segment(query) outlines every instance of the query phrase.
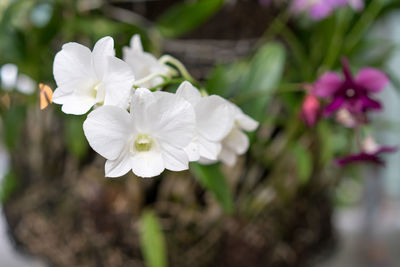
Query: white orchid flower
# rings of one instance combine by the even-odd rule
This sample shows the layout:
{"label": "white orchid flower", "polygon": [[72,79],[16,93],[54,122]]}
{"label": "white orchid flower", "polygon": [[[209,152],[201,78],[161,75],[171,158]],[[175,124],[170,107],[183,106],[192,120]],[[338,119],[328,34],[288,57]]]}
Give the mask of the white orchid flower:
{"label": "white orchid flower", "polygon": [[233,126],[233,119],[228,102],[222,98],[216,95],[202,97],[199,91],[189,82],[185,81],[178,87],[176,94],[182,97],[192,105],[195,111],[196,117],[196,132],[193,140],[185,150],[189,157],[190,161],[198,161],[200,157],[209,160],[216,160],[221,150],[221,141],[229,132]]}
{"label": "white orchid flower", "polygon": [[53,68],[54,77],[58,87],[53,94],[53,103],[62,104],[62,111],[66,113],[79,115],[88,112],[93,105],[114,105],[124,108],[128,107],[129,96],[134,82],[134,75],[129,66],[123,61],[115,57],[114,42],[111,37],[104,37],[95,44],[93,51],[82,45],[77,43],[68,43],[63,45],[62,49],[55,57]]}
{"label": "white orchid flower", "polygon": [[11,91],[15,86],[17,82],[18,73],[18,69],[17,65],[10,63],[3,65],[0,69],[0,74],[1,86],[3,90],[7,91]]}
{"label": "white orchid flower", "polygon": [[21,93],[28,95],[34,93],[37,87],[37,83],[30,77],[22,73],[19,73],[17,65],[10,63],[3,65],[0,69],[0,75],[1,85],[2,89],[6,91],[10,91],[15,88]]}
{"label": "white orchid flower", "polygon": [[243,113],[241,109],[234,104],[224,99],[224,101],[228,104],[230,112],[229,116],[234,122],[229,130],[227,135],[222,139],[221,144],[221,150],[218,156],[217,160],[211,160],[200,156],[199,162],[203,164],[210,164],[214,163],[218,160],[229,166],[233,166],[236,162],[238,156],[244,154],[248,149],[250,144],[248,136],[242,131],[255,131],[258,127],[259,123],[253,119],[249,116]]}
{"label": "white orchid flower", "polygon": [[[144,51],[141,43],[140,36],[136,34],[131,39],[129,47],[123,47],[123,60],[129,64],[133,71],[135,76],[138,81],[143,79],[147,80],[137,85],[139,86],[149,88],[153,87],[163,82],[163,79],[160,77],[153,77],[157,75],[161,75],[168,76],[171,70],[164,64],[158,61],[156,57],[150,53]],[[150,78],[148,80],[145,78]]]}
{"label": "white orchid flower", "polygon": [[256,130],[258,127],[259,123],[249,116],[243,113],[241,109],[235,105],[233,103],[229,102],[231,109],[231,116],[233,117],[235,122],[231,130],[227,136],[222,140],[222,148],[218,158],[220,160],[225,164],[229,166],[233,166],[237,160],[237,156],[244,154],[248,149],[250,144],[248,136],[242,131],[246,131],[250,132]]}
{"label": "white orchid flower", "polygon": [[105,173],[107,177],[119,177],[132,170],[135,175],[142,177],[153,177],[159,175],[166,169],[174,171],[180,171],[188,169],[189,158],[183,149],[192,141],[195,129],[195,113],[189,102],[174,94],[163,92],[157,92],[153,93],[144,88],[137,88],[133,96],[130,113],[121,108],[113,106],[103,106],[90,113],[83,125],[84,131],[90,145],[94,150],[107,159],[105,166]]}

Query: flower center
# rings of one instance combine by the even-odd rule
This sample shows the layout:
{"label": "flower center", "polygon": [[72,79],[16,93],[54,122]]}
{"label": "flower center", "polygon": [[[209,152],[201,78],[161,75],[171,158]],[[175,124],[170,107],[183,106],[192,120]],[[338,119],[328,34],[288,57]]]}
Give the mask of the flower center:
{"label": "flower center", "polygon": [[92,89],[92,96],[96,99],[96,103],[100,103],[100,104],[104,103],[105,95],[105,89],[101,82],[95,84]]}
{"label": "flower center", "polygon": [[141,134],[137,136],[134,142],[134,147],[136,151],[143,152],[150,151],[153,145],[153,141],[148,135],[144,134]]}
{"label": "flower center", "polygon": [[351,88],[346,90],[346,95],[347,97],[351,97],[355,96],[355,92],[356,93],[354,89]]}

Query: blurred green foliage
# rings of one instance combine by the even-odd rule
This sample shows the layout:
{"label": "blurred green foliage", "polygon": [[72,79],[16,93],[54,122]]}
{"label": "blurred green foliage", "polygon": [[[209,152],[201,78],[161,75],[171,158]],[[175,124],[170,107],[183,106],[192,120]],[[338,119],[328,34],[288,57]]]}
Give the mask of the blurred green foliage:
{"label": "blurred green foliage", "polygon": [[78,159],[80,159],[87,155],[89,147],[89,145],[85,137],[82,126],[86,116],[67,116],[65,119],[64,135],[66,139],[66,145],[69,152]]}
{"label": "blurred green foliage", "polygon": [[203,187],[208,190],[212,192],[220,203],[225,212],[229,214],[233,212],[233,199],[230,190],[223,173],[222,172],[219,164],[207,165],[208,166],[201,165],[197,163],[191,163],[190,169],[193,173],[196,178]]}
{"label": "blurred green foliage", "polygon": [[149,211],[145,211],[142,215],[140,221],[140,242],[141,248],[147,267],[167,267],[167,253],[165,241],[159,220],[153,212]]}
{"label": "blurred green foliage", "polygon": [[0,204],[1,204],[7,201],[10,197],[13,192],[18,188],[19,184],[18,180],[14,172],[10,171],[1,181],[0,179]]}
{"label": "blurred green foliage", "polygon": [[176,4],[170,8],[163,14],[159,18],[157,21],[157,26],[162,35],[169,38],[175,38],[180,36],[194,29],[203,23],[218,11],[222,6],[225,0],[198,0],[192,1],[183,2]]}

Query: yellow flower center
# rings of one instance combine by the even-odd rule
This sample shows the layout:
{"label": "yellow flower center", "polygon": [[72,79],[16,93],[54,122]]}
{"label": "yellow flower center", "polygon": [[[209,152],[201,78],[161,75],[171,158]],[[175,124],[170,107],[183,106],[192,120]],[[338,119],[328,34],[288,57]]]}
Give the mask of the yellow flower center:
{"label": "yellow flower center", "polygon": [[105,89],[102,83],[100,82],[99,82],[92,87],[91,92],[92,96],[96,99],[96,103],[101,104],[101,106],[104,102],[105,96]]}
{"label": "yellow flower center", "polygon": [[144,134],[141,134],[137,136],[134,142],[134,147],[136,151],[143,152],[150,151],[153,145],[153,141],[148,135]]}

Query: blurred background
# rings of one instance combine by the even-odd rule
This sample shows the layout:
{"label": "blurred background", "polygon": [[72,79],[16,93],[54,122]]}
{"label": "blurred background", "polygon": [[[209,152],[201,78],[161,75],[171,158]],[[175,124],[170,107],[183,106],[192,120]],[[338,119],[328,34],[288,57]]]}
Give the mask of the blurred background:
{"label": "blurred background", "polygon": [[[243,266],[390,267],[400,266],[400,152],[385,157],[386,165],[358,164],[340,167],[334,163],[335,158],[356,152],[354,132],[331,118],[321,118],[316,125],[308,127],[300,117],[307,92],[305,84],[311,84],[326,71],[341,71],[341,57],[348,57],[354,73],[366,66],[378,68],[390,77],[391,82],[378,97],[384,107],[384,111],[373,114],[365,130],[381,144],[396,146],[400,144],[400,0],[349,0],[322,16],[316,16],[309,10],[313,4],[332,2],[327,0],[189,0],[0,0],[0,267],[48,266],[145,266],[154,267],[177,266]],[[257,132],[250,134],[251,148],[232,168],[218,164],[207,166],[192,164],[189,171],[175,173],[167,172],[153,179],[141,179],[131,173],[116,179],[104,178],[104,159],[91,150],[81,128],[86,116],[73,116],[62,113],[59,105],[49,105],[44,111],[39,108],[39,82],[56,89],[52,68],[54,57],[65,42],[77,42],[92,48],[96,41],[105,36],[113,36],[118,57],[134,34],[140,34],[146,50],[157,56],[169,54],[181,60],[193,76],[205,86],[209,94],[218,94],[231,100],[261,124]],[[174,85],[164,89],[174,91]]]}

